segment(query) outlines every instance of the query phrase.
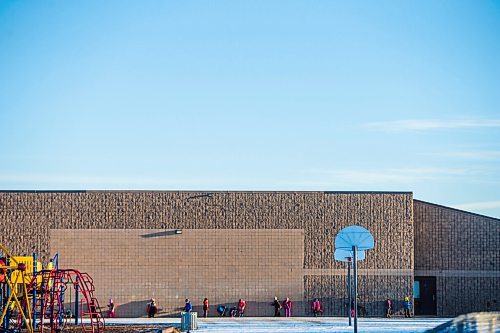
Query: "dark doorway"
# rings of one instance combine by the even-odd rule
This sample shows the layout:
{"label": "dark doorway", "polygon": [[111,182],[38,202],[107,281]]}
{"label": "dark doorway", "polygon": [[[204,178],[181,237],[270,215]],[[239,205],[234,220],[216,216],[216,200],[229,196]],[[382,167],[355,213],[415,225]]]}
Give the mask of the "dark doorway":
{"label": "dark doorway", "polygon": [[415,306],[414,310],[416,315],[437,315],[436,288],[436,277],[415,277],[414,286],[414,298]]}

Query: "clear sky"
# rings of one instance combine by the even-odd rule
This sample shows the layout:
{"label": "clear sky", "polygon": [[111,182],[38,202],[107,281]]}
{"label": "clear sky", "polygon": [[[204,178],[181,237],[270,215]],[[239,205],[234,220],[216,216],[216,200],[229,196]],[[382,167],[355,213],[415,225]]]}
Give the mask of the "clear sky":
{"label": "clear sky", "polygon": [[1,0],[0,5],[0,190],[89,189],[219,190],[254,190],[413,191],[415,198],[500,218],[500,1],[232,1],[23,1]]}

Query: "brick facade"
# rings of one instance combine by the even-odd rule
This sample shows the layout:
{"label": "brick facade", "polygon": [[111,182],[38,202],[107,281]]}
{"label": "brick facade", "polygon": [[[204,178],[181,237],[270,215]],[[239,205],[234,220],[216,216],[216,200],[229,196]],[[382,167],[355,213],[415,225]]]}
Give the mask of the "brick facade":
{"label": "brick facade", "polygon": [[[412,293],[413,249],[413,202],[411,193],[243,192],[157,192],[84,191],[78,192],[0,192],[0,220],[4,231],[0,240],[15,253],[30,253],[35,250],[45,260],[56,251],[61,251],[61,262],[88,269],[94,274],[98,297],[106,299],[112,295],[118,304],[117,315],[129,316],[143,314],[146,299],[156,295],[166,315],[176,313],[183,302],[184,297],[189,296],[198,307],[204,295],[212,296],[212,303],[234,304],[240,295],[249,301],[248,315],[272,314],[272,308],[268,305],[276,294],[279,298],[291,297],[294,302],[294,315],[305,315],[309,313],[309,302],[316,296],[323,301],[326,315],[340,315],[344,313],[346,269],[344,264],[333,261],[333,241],[337,232],[348,225],[357,224],[369,229],[375,237],[375,248],[360,265],[360,294],[369,314],[378,315],[383,312],[383,301],[387,296],[397,300]],[[147,270],[157,264],[158,258],[145,258],[137,234],[139,228],[150,234],[182,229],[177,247],[163,243],[157,251],[174,251],[178,255],[161,257],[161,265],[165,268],[152,277]],[[207,257],[217,256],[202,239],[237,241],[234,245],[217,245],[219,250],[229,251],[232,255],[224,254],[225,265],[201,265],[196,254],[208,252]],[[180,282],[173,283],[170,275],[180,276],[189,271],[188,286],[179,291]],[[286,272],[286,265],[299,263],[301,271]],[[238,245],[244,248],[242,255],[236,254],[237,260],[229,261]],[[270,266],[258,273],[252,272],[255,263]],[[115,267],[131,267],[136,262],[146,267],[126,269],[126,274]],[[188,259],[181,259],[184,245],[189,247]],[[236,283],[230,281],[234,275],[248,277]],[[267,252],[258,252],[261,247],[275,252],[271,258]],[[169,238],[161,237],[144,239],[151,242]],[[297,248],[299,238],[302,243],[300,256]],[[122,232],[136,233],[121,238]],[[68,242],[65,235],[79,241]],[[263,280],[259,274],[273,276]],[[104,259],[113,258],[114,266]],[[88,250],[82,251],[82,244],[86,244]],[[216,269],[215,278],[208,276]],[[250,235],[256,235],[256,239],[247,239]],[[116,235],[109,241],[109,234]],[[224,279],[220,284],[214,281]]]}
{"label": "brick facade", "polygon": [[465,313],[483,311],[490,310],[500,311],[500,220],[458,210],[426,202],[414,200],[415,247],[415,276],[425,276],[436,277],[437,291],[437,315],[442,316],[454,316]]}
{"label": "brick facade", "polygon": [[[173,230],[157,229],[135,229],[119,230],[99,229],[89,230],[67,229],[52,229],[50,241],[52,252],[58,251],[61,258],[60,263],[61,267],[76,267],[90,274],[98,284],[97,295],[100,299],[112,298],[120,303],[117,310],[120,316],[143,316],[148,297],[154,297],[158,302],[162,314],[177,314],[185,298],[191,298],[196,306],[206,297],[211,301],[214,314],[216,304],[235,303],[240,297],[249,301],[247,315],[265,316],[270,314],[269,295],[285,295],[295,300],[303,300],[303,259],[304,234],[302,230],[288,229],[253,230],[249,229],[184,229],[180,235]],[[138,303],[139,307],[128,305]]]}
{"label": "brick facade", "polygon": [[[414,200],[409,192],[234,192],[126,191],[15,192],[0,192],[0,222],[3,232],[0,236],[0,242],[16,254],[37,252],[44,262],[57,251],[60,255],[62,266],[88,271],[94,278],[98,296],[104,304],[110,296],[116,300],[118,316],[143,316],[147,299],[156,297],[165,315],[177,314],[185,297],[190,297],[197,308],[204,297],[210,297],[213,316],[216,304],[234,304],[241,296],[248,301],[248,315],[273,315],[270,303],[275,295],[282,299],[289,296],[294,303],[293,315],[309,315],[309,302],[318,296],[325,306],[325,315],[344,315],[346,276],[345,264],[333,261],[334,236],[347,225],[360,225],[371,231],[375,239],[375,249],[368,252],[366,260],[360,263],[359,289],[360,299],[370,315],[382,315],[386,297],[394,299],[398,308],[405,295],[413,294],[413,275],[437,276],[438,315],[452,315],[480,308],[486,299],[498,300],[499,268],[499,220],[488,218]],[[471,243],[468,236],[482,237],[482,245]],[[174,234],[178,228],[183,234]]]}

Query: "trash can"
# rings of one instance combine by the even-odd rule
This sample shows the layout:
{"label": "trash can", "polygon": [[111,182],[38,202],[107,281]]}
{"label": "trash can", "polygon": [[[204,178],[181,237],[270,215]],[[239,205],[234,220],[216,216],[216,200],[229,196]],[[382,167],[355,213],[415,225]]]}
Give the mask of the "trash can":
{"label": "trash can", "polygon": [[197,323],[197,312],[181,312],[181,329],[182,331],[195,330],[198,328]]}

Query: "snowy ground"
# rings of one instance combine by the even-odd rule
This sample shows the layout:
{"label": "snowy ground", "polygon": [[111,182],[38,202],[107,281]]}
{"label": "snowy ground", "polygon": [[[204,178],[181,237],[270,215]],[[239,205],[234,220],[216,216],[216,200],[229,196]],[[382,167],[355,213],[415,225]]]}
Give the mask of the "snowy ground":
{"label": "snowy ground", "polygon": [[[215,333],[312,333],[320,333],[353,332],[353,326],[349,327],[347,318],[328,317],[318,318],[305,317],[283,318],[253,318],[218,318],[198,319],[198,330],[193,332],[202,333],[208,332]],[[358,322],[358,332],[377,333],[398,332],[411,333],[421,333],[428,329],[433,328],[449,320],[444,318],[425,318],[397,319],[367,318],[361,318]],[[117,318],[115,319],[106,319],[106,325],[119,324],[159,324],[176,326],[180,326],[180,319],[170,318]]]}

